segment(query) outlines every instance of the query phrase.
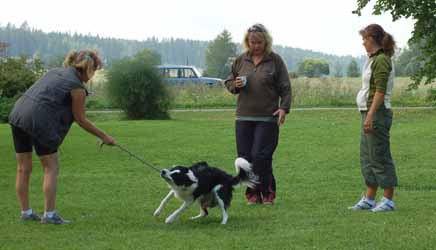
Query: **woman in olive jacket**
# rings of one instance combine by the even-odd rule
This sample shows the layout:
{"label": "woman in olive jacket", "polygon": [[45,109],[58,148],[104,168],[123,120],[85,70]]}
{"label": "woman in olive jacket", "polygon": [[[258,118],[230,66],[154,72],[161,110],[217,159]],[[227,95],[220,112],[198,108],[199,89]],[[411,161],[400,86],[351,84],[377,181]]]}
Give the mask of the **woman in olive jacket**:
{"label": "woman in olive jacket", "polygon": [[[394,83],[394,71],[391,57],[394,55],[395,43],[392,36],[388,33],[378,24],[371,24],[360,31],[364,46],[368,54],[368,59],[363,67],[362,74],[362,86],[356,98],[357,105],[361,114],[360,153],[361,172],[366,186],[366,191],[363,197],[353,206],[349,209],[356,210],[370,210],[373,212],[382,212],[393,211],[395,206],[393,201],[394,189],[398,184],[397,181],[396,169],[391,155],[390,144],[390,131],[393,118],[393,114],[391,108],[391,96]],[[378,204],[375,203],[376,194],[379,187],[383,189],[383,196]]]}

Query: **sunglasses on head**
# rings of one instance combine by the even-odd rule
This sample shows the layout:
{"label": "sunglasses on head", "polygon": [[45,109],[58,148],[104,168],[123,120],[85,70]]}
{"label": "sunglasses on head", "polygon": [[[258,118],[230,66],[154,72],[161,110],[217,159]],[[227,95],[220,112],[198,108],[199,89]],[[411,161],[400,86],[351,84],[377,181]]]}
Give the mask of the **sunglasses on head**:
{"label": "sunglasses on head", "polygon": [[251,26],[248,30],[248,32],[266,32],[266,30],[264,28],[257,25],[255,25]]}

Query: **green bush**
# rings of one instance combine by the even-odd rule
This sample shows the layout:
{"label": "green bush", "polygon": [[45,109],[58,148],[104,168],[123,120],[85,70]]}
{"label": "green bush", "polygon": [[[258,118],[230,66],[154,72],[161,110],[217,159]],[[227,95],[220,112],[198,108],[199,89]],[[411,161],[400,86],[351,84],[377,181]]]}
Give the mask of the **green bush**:
{"label": "green bush", "polygon": [[436,89],[434,88],[430,88],[429,90],[428,88],[426,99],[427,102],[430,103],[431,106],[436,106]]}
{"label": "green bush", "polygon": [[166,87],[154,66],[160,63],[160,56],[149,50],[143,50],[137,54],[132,58],[126,58],[115,62],[109,70],[107,76],[108,81],[106,85],[108,97],[114,106],[120,107],[126,114],[129,119],[169,119],[168,111],[170,103],[170,99]]}
{"label": "green bush", "polygon": [[290,79],[295,79],[299,77],[298,72],[294,71],[290,71],[289,70],[288,75]]}
{"label": "green bush", "polygon": [[107,105],[104,101],[97,99],[90,97],[92,98],[88,98],[86,102],[86,107],[87,109],[96,110],[108,109],[108,106],[111,106],[109,105]]}
{"label": "green bush", "polygon": [[0,98],[0,122],[7,122],[9,114],[12,109],[15,102],[17,98]]}
{"label": "green bush", "polygon": [[299,63],[298,70],[298,75],[304,76],[312,78],[313,77],[319,77],[327,75],[331,74],[330,73],[330,71],[328,62],[322,59],[316,59],[308,58]]}
{"label": "green bush", "polygon": [[33,59],[31,60],[24,57],[18,58],[10,58],[0,59],[0,122],[6,122],[9,114],[16,100],[28,88],[41,77],[45,70],[42,63],[39,59]]}

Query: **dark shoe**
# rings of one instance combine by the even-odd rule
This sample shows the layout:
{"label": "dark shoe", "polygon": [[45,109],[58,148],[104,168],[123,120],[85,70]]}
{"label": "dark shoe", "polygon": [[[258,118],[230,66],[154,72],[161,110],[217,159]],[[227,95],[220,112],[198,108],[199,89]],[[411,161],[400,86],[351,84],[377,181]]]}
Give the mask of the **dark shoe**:
{"label": "dark shoe", "polygon": [[58,224],[56,225],[63,224],[68,224],[72,222],[68,220],[65,220],[56,213],[51,217],[45,216],[43,216],[41,220],[41,224]]}
{"label": "dark shoe", "polygon": [[29,215],[25,214],[22,214],[20,218],[22,222],[23,221],[40,221],[41,219],[36,213],[32,212],[33,213]]}
{"label": "dark shoe", "polygon": [[274,204],[275,194],[272,194],[264,196],[262,198],[262,204],[267,205],[272,205]]}
{"label": "dark shoe", "polygon": [[247,194],[246,196],[248,205],[254,205],[260,203],[260,200],[258,196],[254,194],[250,194],[250,195]]}

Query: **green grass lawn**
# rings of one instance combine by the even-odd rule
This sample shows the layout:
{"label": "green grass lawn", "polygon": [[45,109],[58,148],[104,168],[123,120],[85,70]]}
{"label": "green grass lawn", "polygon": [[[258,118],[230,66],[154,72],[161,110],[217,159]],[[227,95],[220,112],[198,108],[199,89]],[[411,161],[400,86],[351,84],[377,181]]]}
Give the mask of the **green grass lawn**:
{"label": "green grass lawn", "polygon": [[[277,181],[278,197],[274,206],[248,206],[243,196],[243,188],[236,189],[227,226],[220,225],[221,217],[219,209],[212,209],[208,218],[190,222],[189,217],[198,214],[198,206],[192,206],[172,225],[164,224],[164,218],[181,204],[173,198],[159,218],[152,217],[152,213],[169,189],[156,173],[118,149],[111,147],[97,148],[97,140],[75,125],[60,150],[61,172],[59,178],[57,207],[62,216],[73,221],[71,225],[58,226],[19,222],[19,209],[14,189],[15,175],[15,162],[9,126],[0,124],[0,250],[82,249],[287,249],[434,249],[436,225],[436,160],[436,110],[394,110],[394,123],[391,136],[392,150],[398,173],[400,185],[396,193],[397,212],[374,215],[368,212],[352,212],[346,209],[358,200],[364,189],[359,170],[359,113],[351,110],[337,111],[294,111],[287,118],[287,122],[280,132],[280,143],[275,155],[274,168]],[[115,137],[119,143],[155,165],[166,167],[175,164],[189,164],[202,160],[233,173],[235,153],[233,112],[173,112],[171,121],[123,121],[101,116],[93,117],[97,124]],[[35,160],[30,192],[32,207],[40,213],[43,208],[41,185],[42,172],[39,162]]]}

